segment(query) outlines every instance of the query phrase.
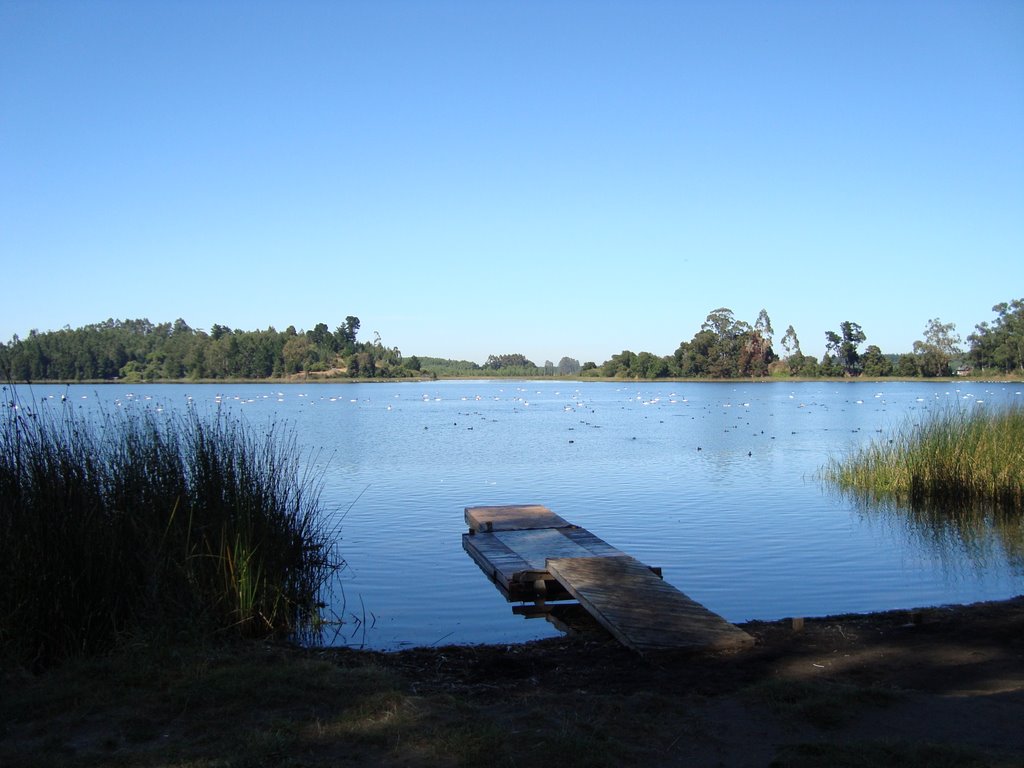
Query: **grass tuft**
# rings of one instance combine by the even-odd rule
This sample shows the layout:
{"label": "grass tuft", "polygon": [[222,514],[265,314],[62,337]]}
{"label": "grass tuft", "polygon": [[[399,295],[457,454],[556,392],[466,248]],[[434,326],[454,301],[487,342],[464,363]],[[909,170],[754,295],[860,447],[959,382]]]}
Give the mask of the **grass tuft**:
{"label": "grass tuft", "polygon": [[973,408],[969,411],[954,409],[943,410],[918,425],[905,426],[889,441],[876,441],[842,460],[831,460],[823,472],[824,478],[842,490],[870,500],[894,500],[917,509],[936,507],[959,509],[986,506],[1006,512],[1019,513],[1024,507],[1024,407],[1013,406],[1003,409]]}
{"label": "grass tuft", "polygon": [[133,407],[99,415],[76,410],[68,403],[26,404],[5,387],[0,437],[0,651],[32,667],[43,667],[76,655],[104,652],[132,633],[170,638],[211,636],[309,635],[320,622],[321,592],[341,562],[319,505],[321,481],[301,470],[295,434],[271,428],[260,434],[220,411],[204,419],[192,408],[180,414]]}

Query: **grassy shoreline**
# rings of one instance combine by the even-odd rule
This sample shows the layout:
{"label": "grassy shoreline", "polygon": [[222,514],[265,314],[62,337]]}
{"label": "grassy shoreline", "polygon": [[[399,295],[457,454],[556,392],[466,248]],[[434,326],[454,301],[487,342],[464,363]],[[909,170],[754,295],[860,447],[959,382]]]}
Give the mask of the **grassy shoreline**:
{"label": "grassy shoreline", "polygon": [[1018,513],[1024,509],[1024,407],[1016,405],[1006,408],[993,409],[978,407],[967,410],[950,408],[939,411],[918,424],[908,423],[887,440],[875,441],[844,458],[830,460],[823,473],[825,479],[844,491],[873,502],[891,500],[919,509],[927,507],[948,508],[951,512],[973,507],[987,507]]}
{"label": "grassy shoreline", "polygon": [[565,382],[648,383],[812,383],[816,382],[829,383],[970,383],[979,384],[1024,383],[1024,375],[980,374],[976,376],[924,378],[891,376],[885,377],[804,377],[776,376],[737,378],[668,378],[646,379],[590,376],[511,376],[489,375],[482,372],[474,376],[458,375],[418,376],[398,378],[360,378],[295,375],[287,378],[267,378],[263,379],[241,378],[158,379],[146,381],[129,381],[121,379],[45,380],[14,382],[19,386],[43,385],[47,386],[116,385],[146,386],[151,385],[224,384],[248,384],[289,385],[312,384],[403,383],[414,384],[435,381],[519,380]]}

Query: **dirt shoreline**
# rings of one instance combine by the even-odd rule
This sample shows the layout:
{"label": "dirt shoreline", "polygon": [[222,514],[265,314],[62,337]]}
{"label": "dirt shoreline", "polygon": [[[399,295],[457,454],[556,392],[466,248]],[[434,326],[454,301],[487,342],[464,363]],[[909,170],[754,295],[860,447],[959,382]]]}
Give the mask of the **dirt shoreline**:
{"label": "dirt shoreline", "polygon": [[339,648],[315,649],[260,642],[186,650],[162,647],[125,650],[113,657],[77,663],[37,676],[6,668],[0,678],[0,764],[7,766],[307,766],[510,766],[555,763],[566,766],[1024,766],[1024,596],[997,602],[806,619],[798,630],[790,620],[741,624],[757,641],[753,648],[737,652],[640,656],[601,636],[563,637],[512,645],[454,646],[383,652]]}
{"label": "dirt shoreline", "polygon": [[700,733],[672,742],[656,764],[745,766],[790,765],[778,755],[788,745],[863,743],[902,745],[903,750],[937,746],[978,752],[980,764],[1024,765],[1024,596],[1005,601],[804,619],[739,624],[756,639],[755,648],[737,652],[639,657],[611,640],[550,639],[519,645],[417,649],[376,656],[378,664],[399,671],[422,694],[455,693],[505,706],[516,699],[555,693],[562,697],[647,697],[685,703],[699,714]]}

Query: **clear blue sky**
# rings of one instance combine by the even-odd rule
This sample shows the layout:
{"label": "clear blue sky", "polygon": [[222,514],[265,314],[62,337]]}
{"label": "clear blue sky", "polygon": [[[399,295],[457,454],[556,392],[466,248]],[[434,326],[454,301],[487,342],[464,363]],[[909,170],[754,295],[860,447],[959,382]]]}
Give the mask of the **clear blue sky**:
{"label": "clear blue sky", "polygon": [[933,316],[954,324],[964,338],[999,302],[1024,297],[1024,2],[828,2],[486,2],[48,2],[0,0],[0,338],[115,318],[184,319],[196,329],[337,326],[350,314],[403,353],[475,360],[518,352],[540,364],[566,356],[600,363],[623,349],[668,354],[695,334],[710,310],[724,306],[749,323],[767,308],[778,340],[792,323],[807,354],[821,355],[825,333],[852,319],[883,352],[907,352]]}

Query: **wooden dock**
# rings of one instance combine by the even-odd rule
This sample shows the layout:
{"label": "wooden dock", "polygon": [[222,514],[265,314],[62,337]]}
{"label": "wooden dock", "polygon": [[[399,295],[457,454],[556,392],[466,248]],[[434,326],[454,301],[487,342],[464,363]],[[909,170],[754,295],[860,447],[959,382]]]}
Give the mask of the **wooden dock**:
{"label": "wooden dock", "polygon": [[[540,601],[575,598],[584,609],[622,643],[637,652],[736,649],[753,645],[753,638],[662,580],[660,570],[641,563],[586,530],[567,521],[540,504],[465,508],[465,518],[470,530],[463,537],[463,547],[509,601]],[[516,611],[529,615],[543,612]]]}

